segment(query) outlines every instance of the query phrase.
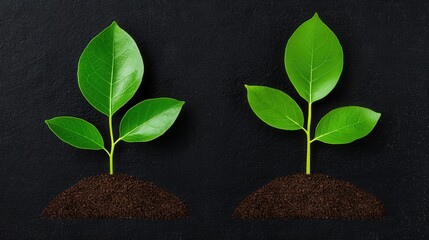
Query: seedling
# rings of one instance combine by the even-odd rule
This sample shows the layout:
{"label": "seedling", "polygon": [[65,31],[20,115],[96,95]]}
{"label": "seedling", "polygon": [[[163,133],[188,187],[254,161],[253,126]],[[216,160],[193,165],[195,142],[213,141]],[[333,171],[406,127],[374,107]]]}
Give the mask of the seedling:
{"label": "seedling", "polygon": [[142,80],[144,69],[142,57],[136,44],[130,35],[113,22],[112,24],[92,39],[83,52],[78,62],[78,82],[80,90],[88,102],[97,110],[108,117],[110,136],[110,151],[105,148],[103,139],[100,133],[94,125],[80,118],[66,116],[56,117],[46,121],[49,128],[63,141],[77,148],[92,150],[104,150],[109,157],[110,174],[113,174],[113,157],[116,144],[121,141],[130,142],[148,142],[162,135],[172,126],[185,102],[169,98],[155,98],[142,101],[127,111],[120,123],[119,132],[119,138],[114,139],[112,118],[115,112],[128,102],[135,94]]}
{"label": "seedling", "polygon": [[303,130],[307,136],[306,175],[311,173],[310,161],[311,151],[311,143],[319,141],[329,144],[344,144],[352,142],[369,134],[375,126],[381,114],[366,108],[355,106],[340,107],[329,112],[322,118],[316,127],[314,139],[311,135],[312,104],[328,95],[337,84],[343,68],[343,50],[335,34],[324,24],[316,13],[311,19],[305,22],[295,31],[287,42],[284,59],[287,75],[300,96],[308,102],[308,109],[307,124],[305,128],[303,112],[296,102],[287,94],[279,90],[263,86],[246,86],[248,100],[251,108],[262,121],[275,128],[285,130]]}

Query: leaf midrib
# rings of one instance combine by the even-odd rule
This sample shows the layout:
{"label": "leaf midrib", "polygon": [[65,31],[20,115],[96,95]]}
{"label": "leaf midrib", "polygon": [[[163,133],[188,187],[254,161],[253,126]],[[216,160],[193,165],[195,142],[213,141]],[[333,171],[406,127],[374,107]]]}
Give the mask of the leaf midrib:
{"label": "leaf midrib", "polygon": [[109,102],[109,116],[110,118],[113,114],[112,113],[112,104],[113,96],[112,98],[113,92],[113,84],[114,68],[115,50],[115,40],[114,42],[115,34],[115,28],[113,28],[112,31],[112,52],[111,69],[110,85]]}
{"label": "leaf midrib", "polygon": [[312,103],[312,94],[313,96],[312,90],[313,76],[313,72],[314,52],[314,50],[315,34],[317,27],[318,21],[315,21],[315,24],[313,30],[312,44],[311,51],[311,58],[310,69],[309,90],[309,103]]}

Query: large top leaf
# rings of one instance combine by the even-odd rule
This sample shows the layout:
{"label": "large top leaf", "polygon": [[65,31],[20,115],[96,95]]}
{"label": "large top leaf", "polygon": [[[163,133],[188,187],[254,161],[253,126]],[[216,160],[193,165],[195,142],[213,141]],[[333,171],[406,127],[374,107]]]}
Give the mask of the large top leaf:
{"label": "large top leaf", "polygon": [[316,128],[315,139],[328,144],[344,144],[352,142],[365,136],[370,133],[375,126],[381,115],[381,114],[366,108],[354,106],[346,106],[348,107],[343,107],[332,110],[321,119]]}
{"label": "large top leaf", "polygon": [[164,134],[172,125],[176,119],[184,103],[183,101],[179,101],[171,98],[156,98],[152,99],[149,99],[142,102],[131,108],[124,116],[120,124],[120,139],[129,142],[148,142]]}
{"label": "large top leaf", "polygon": [[46,121],[49,128],[63,141],[77,148],[84,149],[95,150],[99,150],[104,148],[104,143],[101,135],[95,126],[88,122],[82,119],[73,117],[64,116],[60,117],[56,117]]}
{"label": "large top leaf", "polygon": [[303,23],[293,34],[290,38],[287,43],[285,55],[285,65],[288,76],[293,85],[296,89],[301,97],[311,103],[321,99],[327,95],[334,88],[338,81],[343,67],[343,53],[342,48],[336,36],[320,19],[316,13],[311,19]]}
{"label": "large top leaf", "polygon": [[294,130],[303,129],[304,119],[302,111],[295,101],[287,94],[279,90],[272,88],[261,86],[250,86],[246,85],[248,95],[248,100],[251,108],[258,117],[267,124],[275,128],[286,130]]}
{"label": "large top leaf", "polygon": [[128,101],[130,100],[137,90],[141,82],[144,70],[142,57],[136,44],[130,36],[114,22],[110,26],[94,37],[85,49],[80,58],[78,69],[78,79],[80,90],[91,105],[99,111],[108,116],[112,115]]}

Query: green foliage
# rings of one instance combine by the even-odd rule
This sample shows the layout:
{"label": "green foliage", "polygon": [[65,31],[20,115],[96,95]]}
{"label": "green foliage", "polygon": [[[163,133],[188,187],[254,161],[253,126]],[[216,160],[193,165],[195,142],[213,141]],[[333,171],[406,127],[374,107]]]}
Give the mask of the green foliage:
{"label": "green foliage", "polygon": [[61,117],[56,117],[45,121],[54,134],[58,137],[63,141],[77,148],[83,149],[94,150],[102,150],[104,147],[104,142],[101,135],[95,126],[88,122],[82,119],[74,117],[63,116]]}
{"label": "green foliage", "polygon": [[287,94],[279,90],[263,86],[246,86],[248,93],[248,100],[252,109],[259,118],[267,124],[275,128],[286,130],[298,130],[303,128],[304,122],[304,117],[302,111],[296,102]]}
{"label": "green foliage", "polygon": [[108,116],[112,116],[115,112],[131,99],[137,90],[142,80],[144,69],[142,57],[136,44],[130,36],[114,22],[112,24],[92,39],[83,52],[80,58],[78,66],[78,83],[81,91],[84,96],[92,106],[102,113]]}
{"label": "green foliage", "polygon": [[354,106],[348,106],[335,109],[326,114],[319,122],[316,128],[315,135],[315,140],[330,144],[344,144],[352,142],[365,136],[371,132],[375,126],[381,114],[366,108]]}
{"label": "green foliage", "polygon": [[321,99],[330,93],[337,83],[341,74],[343,66],[343,50],[335,34],[324,24],[316,13],[311,19],[305,22],[295,31],[287,42],[284,60],[288,77],[299,94],[302,98],[311,103]]}
{"label": "green foliage", "polygon": [[304,119],[302,111],[295,101],[286,94],[278,90],[261,86],[246,86],[248,99],[251,109],[262,121],[275,128],[286,130],[295,130],[302,129],[307,135],[307,150],[306,173],[310,175],[310,164],[311,142],[318,141],[330,144],[344,144],[352,142],[369,134],[375,126],[381,114],[362,107],[351,106],[335,109],[323,117],[316,128],[315,138],[311,139],[312,104],[328,95],[337,84],[343,68],[343,53],[342,48],[335,34],[324,24],[316,13],[311,19],[303,23],[292,35],[288,41],[285,52],[285,66],[288,77],[298,93],[308,104],[307,126],[304,128]]}
{"label": "green foliage", "polygon": [[77,148],[96,150],[104,150],[109,156],[110,174],[113,174],[113,157],[115,146],[121,140],[128,142],[147,142],[160,136],[168,130],[175,121],[185,102],[169,98],[158,98],[145,100],[130,109],[125,115],[121,122],[120,129],[120,137],[115,140],[113,133],[112,115],[130,100],[136,92],[142,80],[144,69],[142,57],[136,44],[130,36],[114,22],[112,24],[92,39],[81,55],[78,67],[78,81],[80,90],[89,103],[96,109],[108,117],[110,134],[110,152],[106,149],[101,135],[95,126],[84,120],[73,117],[56,117],[46,121],[50,129],[63,141]]}
{"label": "green foliage", "polygon": [[124,116],[120,124],[120,139],[127,142],[148,142],[164,134],[172,125],[176,119],[184,103],[183,101],[179,101],[171,98],[157,98],[143,101],[130,109]]}

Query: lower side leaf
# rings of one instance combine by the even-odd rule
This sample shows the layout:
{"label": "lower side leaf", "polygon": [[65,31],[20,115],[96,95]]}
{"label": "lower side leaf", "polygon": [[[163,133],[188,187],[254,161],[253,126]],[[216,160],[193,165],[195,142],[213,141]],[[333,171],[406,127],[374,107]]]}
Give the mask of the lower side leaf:
{"label": "lower side leaf", "polygon": [[270,126],[278,129],[287,130],[296,130],[303,129],[304,119],[302,111],[296,102],[287,94],[279,90],[273,88],[262,86],[253,86],[245,85],[249,104],[254,113],[264,122]]}
{"label": "lower side leaf", "polygon": [[330,144],[344,144],[352,142],[369,134],[373,129],[380,118],[381,114],[373,111],[374,110],[356,106],[348,106],[335,109],[328,113],[321,119],[316,128],[315,140]]}
{"label": "lower side leaf", "polygon": [[142,102],[131,108],[124,116],[120,124],[120,139],[129,142],[148,142],[164,134],[172,125],[180,112],[184,103],[185,102],[170,98],[156,98],[152,99],[149,99]]}
{"label": "lower side leaf", "polygon": [[95,126],[88,122],[82,119],[74,117],[64,116],[56,117],[45,121],[48,126],[52,131],[58,137],[63,141],[77,148],[83,149],[94,150],[100,150],[104,148],[104,143],[101,135]]}

